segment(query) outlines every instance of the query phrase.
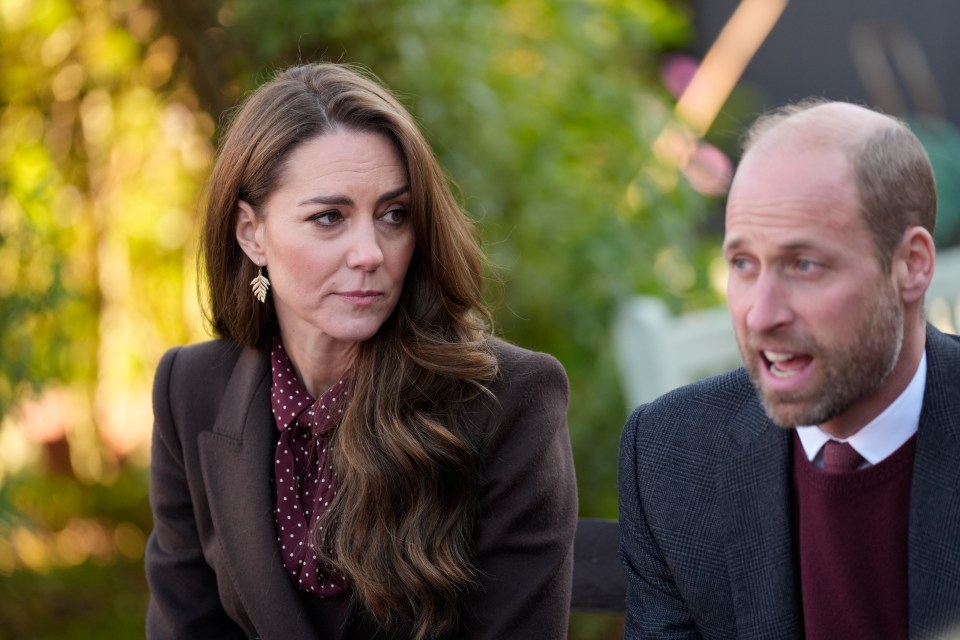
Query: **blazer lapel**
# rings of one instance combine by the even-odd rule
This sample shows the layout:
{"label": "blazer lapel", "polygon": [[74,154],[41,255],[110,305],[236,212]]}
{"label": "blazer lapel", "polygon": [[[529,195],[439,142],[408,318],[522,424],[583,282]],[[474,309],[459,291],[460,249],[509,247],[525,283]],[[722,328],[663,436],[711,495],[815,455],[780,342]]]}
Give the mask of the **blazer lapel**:
{"label": "blazer lapel", "polygon": [[777,427],[768,420],[756,400],[750,400],[733,418],[733,454],[720,468],[717,482],[721,507],[726,527],[726,555],[736,618],[737,638],[799,637],[802,633],[802,615],[795,566],[791,487],[790,432]]}
{"label": "blazer lapel", "polygon": [[908,540],[909,622],[911,637],[925,637],[955,626],[960,620],[960,374],[960,344],[928,327],[927,338],[927,378],[917,440],[910,499],[910,518]]}
{"label": "blazer lapel", "polygon": [[271,383],[268,358],[256,350],[244,349],[238,360],[224,394],[221,411],[213,430],[201,435],[199,451],[212,517],[235,590],[260,637],[309,639],[317,637],[289,577],[283,570],[276,539],[270,481],[276,438],[269,397]]}

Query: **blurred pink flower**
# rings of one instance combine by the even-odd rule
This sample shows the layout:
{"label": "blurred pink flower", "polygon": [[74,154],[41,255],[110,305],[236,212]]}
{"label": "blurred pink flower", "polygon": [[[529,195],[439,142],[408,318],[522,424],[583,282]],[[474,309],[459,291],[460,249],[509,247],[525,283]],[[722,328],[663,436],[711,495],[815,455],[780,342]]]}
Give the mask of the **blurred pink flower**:
{"label": "blurred pink flower", "polygon": [[675,98],[679,98],[690,82],[699,67],[699,62],[691,56],[686,54],[671,53],[664,56],[661,65],[661,78],[665,87]]}
{"label": "blurred pink flower", "polygon": [[705,142],[700,142],[689,161],[683,169],[683,174],[694,188],[699,192],[708,196],[718,196],[724,194],[728,190],[732,177],[733,169],[732,162],[724,152],[713,145]]}

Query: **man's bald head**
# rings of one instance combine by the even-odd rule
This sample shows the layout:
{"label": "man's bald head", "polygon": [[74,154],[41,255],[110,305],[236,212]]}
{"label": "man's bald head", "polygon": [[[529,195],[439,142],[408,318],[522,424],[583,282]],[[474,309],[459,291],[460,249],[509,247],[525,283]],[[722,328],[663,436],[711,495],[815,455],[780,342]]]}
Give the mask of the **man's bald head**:
{"label": "man's bald head", "polygon": [[858,142],[882,129],[893,126],[903,126],[900,121],[861,106],[842,102],[830,102],[818,99],[809,99],[782,107],[760,116],[747,132],[743,148],[745,154],[755,146],[766,146],[783,142],[788,140],[811,147],[829,147],[849,150]]}
{"label": "man's bald head", "polygon": [[933,233],[936,215],[936,194],[933,171],[923,146],[904,122],[853,103],[809,100],[786,106],[759,117],[745,135],[742,163],[761,160],[768,153],[788,153],[792,150],[835,149],[844,153],[851,167],[863,217],[875,238],[878,258],[884,269],[889,269],[894,251],[907,228],[918,225]]}

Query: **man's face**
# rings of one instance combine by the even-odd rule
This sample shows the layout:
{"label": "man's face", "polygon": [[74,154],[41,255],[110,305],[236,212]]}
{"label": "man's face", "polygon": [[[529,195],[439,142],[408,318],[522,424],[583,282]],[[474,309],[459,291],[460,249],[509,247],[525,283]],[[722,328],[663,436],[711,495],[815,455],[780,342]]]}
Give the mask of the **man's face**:
{"label": "man's face", "polygon": [[790,145],[767,145],[749,151],[738,170],[728,199],[724,253],[729,268],[728,299],[742,357],[769,417],[783,428],[834,421],[833,432],[856,430],[863,424],[843,424],[860,404],[869,403],[896,364],[903,340],[904,310],[892,277],[883,272],[877,259],[874,239],[861,216],[851,167],[841,151],[828,149],[812,150]]}

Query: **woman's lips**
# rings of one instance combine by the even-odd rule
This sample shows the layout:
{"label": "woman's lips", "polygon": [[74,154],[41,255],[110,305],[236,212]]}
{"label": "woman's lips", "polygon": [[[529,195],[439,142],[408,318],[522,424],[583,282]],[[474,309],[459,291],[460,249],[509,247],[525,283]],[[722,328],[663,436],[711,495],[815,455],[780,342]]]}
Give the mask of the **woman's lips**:
{"label": "woman's lips", "polygon": [[381,299],[383,295],[383,293],[379,291],[352,291],[338,292],[337,295],[346,302],[359,305],[369,305]]}

